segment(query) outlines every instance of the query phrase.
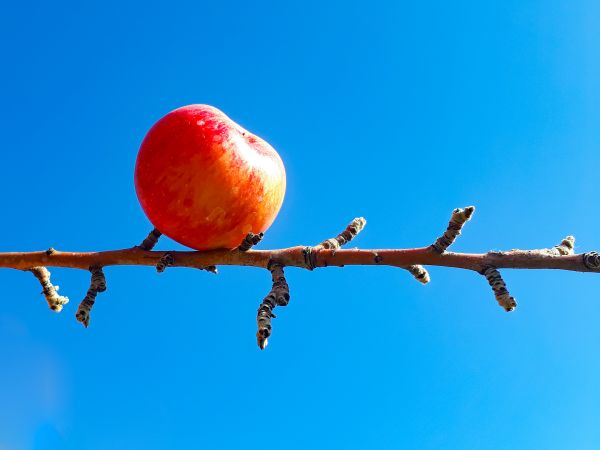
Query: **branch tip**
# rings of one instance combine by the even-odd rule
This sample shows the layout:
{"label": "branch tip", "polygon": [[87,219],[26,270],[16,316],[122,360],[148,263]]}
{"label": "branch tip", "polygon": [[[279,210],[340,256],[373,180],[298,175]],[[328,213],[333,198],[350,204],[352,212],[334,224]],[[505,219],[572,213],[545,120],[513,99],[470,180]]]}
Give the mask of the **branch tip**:
{"label": "branch tip", "polygon": [[260,349],[264,350],[268,344],[268,339],[272,332],[271,318],[275,318],[273,311],[276,306],[287,306],[290,300],[289,287],[287,283],[282,265],[275,263],[269,263],[268,269],[272,272],[272,286],[271,290],[263,300],[260,305],[257,312],[257,325],[258,329],[256,335],[257,339],[257,343]]}
{"label": "branch tip", "polygon": [[431,248],[438,253],[444,253],[447,249],[456,239],[461,233],[463,227],[471,218],[475,210],[475,206],[469,206],[464,208],[457,208],[453,210],[451,217],[446,230],[442,236],[437,239],[435,243],[431,245]]}
{"label": "branch tip", "polygon": [[510,295],[508,291],[505,283],[499,271],[494,267],[488,266],[480,273],[485,276],[493,291],[497,302],[505,311],[510,312],[516,308],[517,304],[515,298]]}
{"label": "branch tip", "polygon": [[156,265],[156,270],[159,274],[165,271],[166,267],[171,266],[173,265],[175,261],[173,256],[170,252],[165,252],[161,257]]}
{"label": "branch tip", "polygon": [[106,279],[101,266],[94,266],[89,269],[91,273],[91,278],[90,285],[86,294],[86,295],[79,305],[76,314],[76,319],[83,324],[85,328],[89,327],[91,311],[94,305],[98,293],[106,291]]}
{"label": "branch tip", "polygon": [[245,252],[249,250],[260,242],[264,236],[263,232],[256,234],[249,232],[244,239],[240,245],[239,244],[238,251]]}
{"label": "branch tip", "polygon": [[62,311],[64,305],[68,303],[69,299],[65,296],[61,296],[58,294],[59,286],[54,286],[49,279],[51,274],[45,266],[37,266],[30,269],[30,270],[40,283],[42,287],[42,292],[47,302],[50,309],[56,312]]}
{"label": "branch tip", "polygon": [[412,265],[407,267],[406,266],[406,270],[418,281],[423,284],[429,283],[430,277],[428,271],[421,265]]}
{"label": "branch tip", "polygon": [[561,243],[548,250],[548,253],[553,255],[560,256],[574,255],[575,237],[569,235],[562,240]]}
{"label": "branch tip", "polygon": [[345,230],[340,233],[339,235],[334,238],[327,239],[317,246],[324,249],[330,249],[334,251],[334,252],[344,245],[352,240],[363,230],[367,223],[365,217],[358,217],[349,223]]}
{"label": "branch tip", "polygon": [[147,236],[143,241],[138,247],[139,248],[143,250],[149,251],[152,250],[157,243],[162,234],[157,228],[154,228]]}
{"label": "branch tip", "polygon": [[104,292],[107,288],[106,283],[106,279],[102,267],[98,266],[90,267],[91,279],[90,286],[98,292]]}

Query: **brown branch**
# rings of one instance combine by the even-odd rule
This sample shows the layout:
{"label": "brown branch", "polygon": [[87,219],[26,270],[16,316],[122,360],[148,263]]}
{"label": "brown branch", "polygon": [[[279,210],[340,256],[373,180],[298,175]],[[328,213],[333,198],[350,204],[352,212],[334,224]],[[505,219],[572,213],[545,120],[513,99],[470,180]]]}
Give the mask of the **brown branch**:
{"label": "brown branch", "polygon": [[155,266],[159,273],[167,267],[187,267],[205,270],[216,273],[216,265],[251,266],[265,268],[271,271],[273,284],[272,289],[262,302],[257,313],[257,338],[260,348],[264,349],[271,334],[271,322],[275,306],[285,306],[289,301],[289,289],[284,274],[284,267],[297,267],[311,270],[324,267],[354,265],[398,267],[409,271],[419,282],[426,284],[429,280],[429,274],[423,266],[438,266],[472,270],[485,276],[491,286],[497,301],[506,311],[512,311],[516,306],[516,301],[509,293],[498,269],[504,268],[521,269],[548,269],[600,273],[600,254],[593,252],[574,254],[575,238],[569,235],[553,248],[530,250],[491,251],[486,253],[461,253],[447,252],[448,248],[460,234],[463,226],[472,216],[475,207],[455,209],[444,234],[428,247],[403,249],[341,249],[341,246],[351,241],[364,228],[366,221],[362,218],[354,219],[342,233],[315,246],[301,246],[272,250],[252,250],[252,246],[259,242],[262,235],[249,234],[238,248],[230,250],[194,251],[151,251],[161,234],[155,228],[140,245],[127,249],[86,253],[57,251],[53,249],[35,252],[0,253],[0,267],[31,271],[40,281],[45,296],[51,309],[59,312],[68,299],[57,294],[58,287],[51,284],[47,267],[59,267],[90,270],[92,275],[89,289],[77,312],[77,319],[87,327],[97,293],[107,289],[102,267],[124,265]]}
{"label": "brown branch", "polygon": [[462,228],[471,217],[475,210],[475,206],[470,206],[465,208],[458,208],[454,210],[446,230],[442,236],[437,239],[431,247],[435,251],[439,253],[444,253],[447,249],[456,239],[461,233]]}
{"label": "brown branch", "polygon": [[570,255],[574,254],[575,238],[572,236],[568,236],[562,240],[560,244],[548,250],[548,254],[549,253],[556,256],[563,256]]}
{"label": "brown branch", "polygon": [[[333,266],[359,265],[388,266],[403,268],[413,265],[438,266],[472,270],[478,272],[489,265],[498,268],[527,269],[549,269],[600,273],[600,264],[595,252],[562,256],[558,256],[533,250],[513,250],[504,252],[472,253],[461,253],[447,252],[440,254],[427,247],[406,249],[343,249],[335,251],[323,249],[313,252],[314,268]],[[91,266],[156,266],[166,251],[145,251],[135,247],[126,249],[97,252],[68,252],[56,251],[49,255],[45,251],[31,252],[14,252],[0,253],[0,268],[28,270],[38,266],[71,268],[87,270]],[[308,269],[312,266],[306,262],[305,254],[307,247],[298,246],[283,249],[269,250],[251,250],[247,252],[239,252],[234,250],[190,251],[168,251],[175,261],[171,267],[186,267],[206,270],[210,266],[224,265],[235,266],[251,266],[265,268],[270,260],[278,261],[285,266],[291,266]]]}

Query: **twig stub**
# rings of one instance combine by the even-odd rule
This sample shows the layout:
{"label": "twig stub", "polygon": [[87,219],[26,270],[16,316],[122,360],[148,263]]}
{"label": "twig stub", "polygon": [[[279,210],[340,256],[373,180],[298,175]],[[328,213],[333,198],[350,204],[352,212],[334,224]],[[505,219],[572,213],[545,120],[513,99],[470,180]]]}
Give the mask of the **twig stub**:
{"label": "twig stub", "polygon": [[460,234],[463,227],[467,221],[469,221],[475,209],[474,205],[463,208],[458,208],[454,210],[446,230],[442,236],[437,239],[435,243],[431,246],[433,250],[440,254],[445,252],[449,246],[453,243]]}
{"label": "twig stub", "polygon": [[201,269],[214,274],[218,274],[218,270],[216,266],[212,265],[206,267],[204,267]]}
{"label": "twig stub", "polygon": [[45,266],[37,266],[30,269],[30,270],[40,283],[42,287],[42,292],[47,302],[50,309],[56,312],[60,312],[63,308],[63,306],[69,302],[68,297],[58,295],[59,286],[54,286],[49,279],[51,274]]}
{"label": "twig stub", "polygon": [[285,278],[283,266],[279,264],[273,263],[268,265],[272,275],[272,286],[271,290],[263,300],[260,305],[257,312],[257,325],[258,329],[256,335],[257,339],[257,343],[260,349],[264,350],[268,344],[268,339],[272,332],[271,319],[275,317],[273,311],[276,306],[284,306],[288,305],[290,298],[289,287]]}
{"label": "twig stub", "polygon": [[245,252],[249,250],[260,242],[264,236],[263,232],[256,234],[249,232],[246,236],[240,245],[239,244],[238,251]]}
{"label": "twig stub", "polygon": [[326,240],[316,246],[299,246],[281,249],[244,251],[246,245],[258,242],[260,235],[247,235],[244,246],[240,246],[237,250],[221,249],[202,251],[150,251],[161,234],[155,228],[140,246],[121,250],[82,253],[56,251],[51,248],[45,251],[0,253],[0,268],[10,268],[31,271],[41,283],[44,295],[51,309],[60,311],[69,298],[57,295],[58,286],[53,286],[50,280],[50,274],[45,266],[89,269],[91,273],[90,286],[76,313],[77,319],[87,327],[97,294],[106,290],[106,281],[101,267],[117,265],[155,266],[159,272],[171,265],[205,270],[216,273],[216,265],[230,265],[260,267],[269,269],[272,276],[272,288],[260,305],[257,314],[257,341],[260,348],[264,349],[272,332],[273,309],[278,306],[286,306],[289,301],[289,288],[284,273],[284,267],[299,267],[311,270],[318,267],[353,265],[385,265],[406,269],[419,281],[425,284],[429,279],[429,275],[423,265],[449,267],[476,271],[484,275],[492,288],[497,302],[507,311],[512,311],[516,306],[516,301],[509,293],[498,269],[502,268],[529,269],[550,269],[600,273],[600,254],[596,252],[574,254],[575,239],[569,235],[553,248],[533,250],[490,251],[486,253],[464,253],[446,252],[447,248],[452,244],[474,212],[474,206],[454,210],[446,231],[435,243],[427,247],[398,249],[362,249],[338,250],[341,246],[352,240],[363,228],[367,222],[362,218],[354,219],[338,237]]}
{"label": "twig stub", "polygon": [[94,267],[90,267],[91,277],[90,285],[86,294],[86,295],[79,305],[76,314],[76,319],[80,322],[87,328],[89,325],[91,311],[94,305],[97,293],[106,291],[106,280],[102,268],[103,267],[95,266]]}
{"label": "twig stub", "polygon": [[574,250],[575,240],[574,236],[566,236],[561,242],[561,243],[548,250],[548,254],[559,256],[565,256],[574,254]]}
{"label": "twig stub", "polygon": [[499,271],[494,267],[489,266],[480,273],[485,276],[493,291],[496,299],[498,303],[505,311],[510,312],[516,308],[517,304],[515,299],[509,293],[505,283]]}
{"label": "twig stub", "polygon": [[423,266],[419,265],[413,265],[406,267],[406,270],[418,281],[423,284],[429,283],[430,277],[428,272]]}
{"label": "twig stub", "polygon": [[143,241],[138,247],[143,250],[149,251],[152,250],[157,243],[162,234],[157,228],[154,228],[147,236]]}
{"label": "twig stub", "polygon": [[348,225],[344,231],[334,238],[327,239],[317,246],[317,248],[330,249],[334,251],[334,252],[344,245],[352,240],[363,230],[366,225],[366,219],[362,217],[359,217],[352,220]]}
{"label": "twig stub", "polygon": [[173,256],[171,253],[167,252],[162,255],[162,256],[159,261],[156,265],[156,272],[161,273],[165,271],[166,267],[173,265],[175,261]]}

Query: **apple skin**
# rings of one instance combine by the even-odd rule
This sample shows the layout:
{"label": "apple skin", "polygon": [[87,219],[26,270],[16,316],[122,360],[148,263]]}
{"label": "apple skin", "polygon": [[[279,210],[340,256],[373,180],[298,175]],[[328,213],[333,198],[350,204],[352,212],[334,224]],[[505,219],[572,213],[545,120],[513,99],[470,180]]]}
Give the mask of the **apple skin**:
{"label": "apple skin", "polygon": [[249,232],[256,234],[267,230],[274,220],[282,205],[286,186],[285,168],[279,155],[268,143],[244,129],[216,108],[208,105],[196,104],[178,108],[164,116],[149,130],[140,147],[135,168],[135,187],[140,204],[152,224],[165,235],[182,244],[197,250],[208,250],[221,248],[232,249],[237,247]]}

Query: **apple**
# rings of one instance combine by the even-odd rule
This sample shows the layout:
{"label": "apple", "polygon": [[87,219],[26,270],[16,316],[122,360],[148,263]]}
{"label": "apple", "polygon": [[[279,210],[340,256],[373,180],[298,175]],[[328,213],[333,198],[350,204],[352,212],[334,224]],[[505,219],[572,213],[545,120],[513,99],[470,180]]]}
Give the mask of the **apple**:
{"label": "apple", "polygon": [[161,232],[179,243],[197,250],[206,250],[222,248],[232,249],[238,247],[249,232],[257,234],[266,231],[280,210],[285,195],[286,181],[284,165],[279,155],[267,142],[244,129],[215,107],[196,103],[176,109],[160,119],[149,131],[142,142],[137,158],[135,170],[135,189],[142,208],[152,224]]}

